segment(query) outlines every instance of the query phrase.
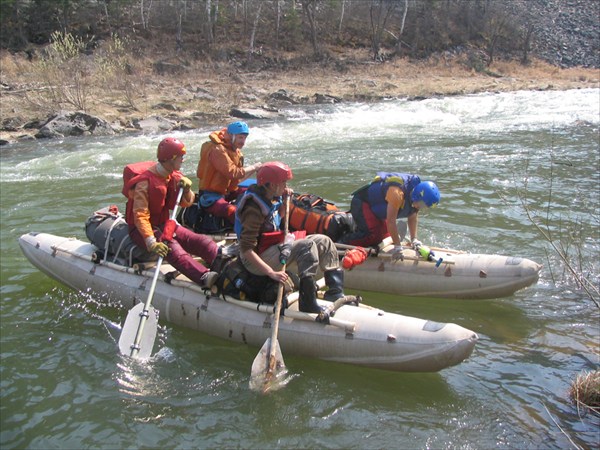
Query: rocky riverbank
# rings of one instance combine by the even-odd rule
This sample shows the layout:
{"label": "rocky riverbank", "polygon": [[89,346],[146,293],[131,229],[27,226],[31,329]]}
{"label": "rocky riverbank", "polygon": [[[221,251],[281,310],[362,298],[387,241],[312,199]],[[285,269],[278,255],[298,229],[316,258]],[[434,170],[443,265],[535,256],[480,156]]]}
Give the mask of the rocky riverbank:
{"label": "rocky riverbank", "polygon": [[[79,78],[62,79],[60,74],[44,72],[31,53],[13,54],[0,51],[0,146],[26,139],[40,139],[64,136],[125,133],[164,133],[206,126],[217,126],[235,117],[260,120],[275,118],[289,105],[346,102],[372,102],[393,98],[421,99],[433,96],[462,95],[484,92],[593,88],[600,87],[600,30],[598,26],[600,2],[587,0],[513,0],[504,4],[508,17],[519,17],[530,24],[532,33],[531,62],[526,66],[497,54],[490,66],[485,63],[486,55],[474,48],[456,48],[419,61],[397,58],[373,63],[369,49],[329,48],[327,59],[315,62],[305,55],[259,54],[253,66],[229,57],[222,60],[191,60],[185,55],[174,56],[165,50],[164,42],[147,41],[143,53],[153,57],[129,58],[125,72],[108,81],[105,67],[92,71],[93,57],[82,59],[91,69],[82,71]],[[59,96],[64,109],[65,100],[86,106],[56,113]],[[104,50],[99,47],[95,51],[101,55]],[[72,75],[69,67],[64,75]]]}
{"label": "rocky riverbank", "polygon": [[418,63],[400,60],[377,64],[358,60],[346,64],[342,72],[307,65],[303,70],[263,72],[224,72],[223,76],[198,69],[176,74],[154,75],[143,80],[145,93],[137,108],[125,107],[116,99],[111,100],[107,93],[96,96],[85,113],[73,111],[47,116],[36,105],[36,85],[20,83],[3,76],[0,139],[4,145],[24,139],[36,139],[75,135],[113,134],[126,132],[149,133],[163,133],[222,123],[236,117],[250,119],[271,119],[278,116],[282,109],[292,105],[346,102],[371,102],[394,98],[422,99],[433,96],[462,95],[484,92],[593,88],[599,87],[599,71],[595,69],[573,68],[563,69],[538,61],[526,66],[508,62],[497,62],[485,73],[477,72],[463,64],[458,56],[440,55]]}

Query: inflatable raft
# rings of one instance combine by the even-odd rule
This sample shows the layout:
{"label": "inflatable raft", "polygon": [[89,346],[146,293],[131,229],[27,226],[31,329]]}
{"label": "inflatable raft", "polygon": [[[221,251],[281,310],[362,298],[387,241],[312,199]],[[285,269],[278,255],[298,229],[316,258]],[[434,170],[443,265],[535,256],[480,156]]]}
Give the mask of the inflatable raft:
{"label": "inflatable raft", "polygon": [[[404,260],[395,260],[390,258],[393,247],[391,238],[387,238],[375,249],[370,249],[370,256],[366,261],[345,272],[345,287],[365,291],[405,296],[468,299],[489,299],[509,296],[520,290],[537,282],[542,265],[525,258],[492,254],[478,254],[443,248],[432,248],[436,256],[432,262],[422,258],[410,247],[404,246]],[[198,213],[197,205],[182,210],[178,218],[180,223],[194,231],[209,235],[215,240],[235,239],[235,234],[216,231],[217,226],[211,222],[216,220],[209,215],[205,217]],[[398,220],[399,232],[402,239],[406,232],[406,224]],[[342,257],[347,246],[337,244]],[[290,225],[291,229],[304,229],[300,227],[294,227],[292,214]],[[338,211],[341,216],[349,214]],[[250,184],[252,180],[248,180],[245,185]],[[313,230],[305,230],[310,234]],[[334,241],[336,236],[330,235]],[[334,204],[322,201],[330,205]]]}
{"label": "inflatable raft", "polygon": [[432,248],[435,254],[431,261],[424,259],[418,252],[407,246],[403,247],[403,260],[392,258],[391,251],[394,246],[385,241],[377,253],[370,256],[362,263],[347,271],[345,275],[345,287],[360,290],[386,293],[395,295],[468,299],[486,299],[510,296],[518,290],[529,286],[537,282],[542,265],[525,258],[488,254],[473,254],[450,249]]}
{"label": "inflatable raft", "polygon": [[[316,315],[297,311],[297,292],[288,297],[291,305],[280,320],[279,343],[284,354],[306,356],[326,360],[396,371],[419,372],[434,372],[460,363],[470,355],[478,338],[477,334],[456,324],[435,322],[390,313],[362,304],[340,306],[327,324],[315,322]],[[101,299],[109,298],[120,302],[125,309],[146,301],[154,269],[116,264],[97,258],[97,248],[92,244],[73,238],[67,238],[45,233],[29,233],[19,237],[19,244],[24,254],[33,265],[52,278],[78,291],[98,293]],[[271,325],[273,318],[273,306],[242,301],[205,291],[182,276],[167,280],[164,275],[173,271],[171,266],[163,264],[152,302],[163,320],[231,341],[259,347],[271,336]],[[332,307],[331,302],[319,301],[323,306]]]}
{"label": "inflatable raft", "polygon": [[[478,254],[449,249],[432,247],[436,257],[431,261],[423,258],[418,252],[408,245],[403,246],[404,260],[392,258],[393,246],[389,237],[376,248],[368,248],[369,254],[365,261],[345,271],[344,288],[403,296],[438,298],[473,299],[488,299],[506,297],[537,282],[542,265],[525,258],[492,254]],[[210,235],[215,241],[228,240],[235,240],[235,235],[231,233]],[[352,247],[336,243],[341,258]]]}

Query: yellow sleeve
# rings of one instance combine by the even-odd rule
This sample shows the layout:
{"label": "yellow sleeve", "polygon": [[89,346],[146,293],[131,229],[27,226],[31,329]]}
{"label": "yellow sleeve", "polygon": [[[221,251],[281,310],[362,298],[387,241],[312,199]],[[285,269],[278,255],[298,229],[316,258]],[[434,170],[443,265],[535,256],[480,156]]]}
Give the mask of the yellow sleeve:
{"label": "yellow sleeve", "polygon": [[404,205],[405,200],[403,191],[399,187],[395,186],[390,186],[386,194],[385,201],[397,210],[400,210]]}
{"label": "yellow sleeve", "polygon": [[147,247],[148,247],[155,242],[154,232],[150,220],[150,215],[148,197],[148,181],[138,182],[133,190],[133,208],[134,224],[144,239]]}

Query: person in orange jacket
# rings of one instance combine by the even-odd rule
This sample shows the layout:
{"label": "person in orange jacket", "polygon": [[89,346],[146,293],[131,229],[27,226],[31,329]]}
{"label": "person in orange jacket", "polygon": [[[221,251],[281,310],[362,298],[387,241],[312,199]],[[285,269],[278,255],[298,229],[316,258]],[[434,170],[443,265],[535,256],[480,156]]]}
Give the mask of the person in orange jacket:
{"label": "person in orange jacket", "polygon": [[210,140],[202,144],[200,159],[197,169],[197,176],[199,180],[199,197],[198,206],[216,217],[225,218],[233,225],[235,218],[235,206],[231,202],[235,200],[243,193],[244,189],[239,188],[239,183],[253,174],[261,167],[260,162],[244,168],[244,156],[241,150],[244,146],[249,133],[249,126],[244,122],[238,121],[229,124],[226,128],[214,132],[209,135]]}

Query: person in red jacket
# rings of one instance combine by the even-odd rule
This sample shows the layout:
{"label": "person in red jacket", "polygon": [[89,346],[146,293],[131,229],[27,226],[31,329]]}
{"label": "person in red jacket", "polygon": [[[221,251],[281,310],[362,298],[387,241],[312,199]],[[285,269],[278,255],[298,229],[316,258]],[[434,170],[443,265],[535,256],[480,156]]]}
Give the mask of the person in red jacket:
{"label": "person in red jacket", "polygon": [[194,259],[190,253],[198,256],[211,265],[219,252],[219,246],[206,236],[195,233],[177,224],[172,238],[168,240],[161,239],[165,225],[169,219],[169,211],[174,208],[180,186],[184,190],[180,204],[184,208],[194,203],[194,194],[191,190],[192,182],[179,171],[186,153],[185,144],[176,138],[168,137],[159,142],[157,154],[158,162],[142,173],[129,180],[126,186],[128,197],[126,208],[126,220],[129,225],[129,233],[132,239],[138,246],[166,259],[174,268],[202,287],[210,288],[219,276]]}
{"label": "person in red jacket", "polygon": [[197,176],[199,180],[199,206],[216,217],[225,218],[232,225],[235,219],[235,206],[231,202],[244,192],[238,187],[239,183],[253,174],[262,166],[258,163],[244,168],[244,156],[241,150],[244,146],[249,133],[249,127],[245,122],[237,121],[230,124],[225,128],[210,134],[210,140],[204,143],[201,148],[201,154],[197,169]]}

